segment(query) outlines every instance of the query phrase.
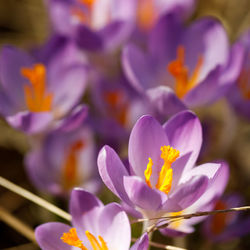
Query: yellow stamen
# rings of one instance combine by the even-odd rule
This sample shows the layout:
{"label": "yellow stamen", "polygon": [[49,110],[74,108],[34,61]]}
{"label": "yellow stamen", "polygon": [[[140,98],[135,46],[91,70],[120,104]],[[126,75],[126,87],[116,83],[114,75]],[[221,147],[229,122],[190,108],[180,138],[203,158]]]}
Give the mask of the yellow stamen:
{"label": "yellow stamen", "polygon": [[138,1],[137,14],[137,20],[139,25],[143,30],[147,30],[151,28],[156,19],[156,16],[154,4],[154,0],[140,0]]}
{"label": "yellow stamen", "polygon": [[153,163],[151,158],[147,159],[150,161],[148,162],[146,170],[144,172],[145,179],[147,184],[151,189],[152,187],[152,186],[150,182],[150,178],[152,174],[152,169]]}
{"label": "yellow stamen", "polygon": [[243,69],[241,72],[241,73],[238,79],[237,84],[239,88],[240,92],[242,96],[245,100],[250,100],[250,79],[249,81],[250,75],[250,69],[246,70],[248,69]]}
{"label": "yellow stamen", "polygon": [[[173,219],[173,222],[171,222],[170,227],[175,229],[179,228],[183,220],[179,218],[175,218],[177,219]],[[178,211],[180,212],[174,212],[168,214],[171,216],[178,216],[182,214],[184,212],[182,211]]]}
{"label": "yellow stamen", "polygon": [[52,102],[53,98],[53,94],[51,93],[46,93],[46,69],[44,65],[42,64],[36,64],[31,68],[24,68],[26,67],[21,68],[21,74],[30,81],[30,82],[29,86],[28,84],[24,86],[24,91],[26,103],[28,109],[33,112],[42,112],[51,111]]}
{"label": "yellow stamen", "polygon": [[66,157],[65,164],[64,162],[63,169],[63,185],[66,190],[70,189],[77,184],[77,175],[78,177],[77,168],[78,163],[77,160],[77,155],[79,151],[83,149],[84,145],[83,141],[81,140],[74,142],[73,144],[70,148]]}
{"label": "yellow stamen", "polygon": [[[75,228],[71,228],[68,233],[64,233],[61,239],[63,242],[71,246],[77,247],[81,249],[82,250],[88,250],[83,244],[81,240],[80,240],[78,236]],[[108,250],[107,244],[101,236],[99,234],[98,238],[100,242],[99,243],[95,236],[88,231],[85,231],[85,233],[91,245],[92,249],[93,250]]]}
{"label": "yellow stamen", "polygon": [[197,85],[201,69],[204,61],[202,56],[199,56],[197,64],[191,77],[187,76],[189,75],[189,71],[188,67],[185,66],[185,48],[182,46],[178,46],[177,51],[177,59],[168,64],[168,70],[173,76],[176,80],[175,86],[176,90],[176,94],[179,98],[183,98],[189,91]]}
{"label": "yellow stamen", "polygon": [[77,247],[83,250],[88,250],[83,244],[81,240],[80,240],[78,236],[75,228],[71,228],[68,233],[64,233],[62,237],[61,236],[61,240],[65,243],[66,243],[71,246]]}
{"label": "yellow stamen", "polygon": [[101,245],[98,241],[93,234],[92,234],[88,231],[85,232],[85,233],[87,237],[90,242],[91,246],[92,246],[93,250],[108,250],[107,244],[106,243],[101,236],[98,236],[99,239],[101,243]]}
{"label": "yellow stamen", "polygon": [[[164,146],[160,148],[161,152],[162,150],[161,157],[164,161],[164,163],[159,174],[158,180],[156,185],[155,187],[166,194],[168,194],[171,189],[173,172],[171,168],[171,164],[179,157],[179,151],[169,146]],[[145,180],[147,184],[151,189],[153,187],[152,186],[150,182],[150,178],[152,174],[152,169],[153,163],[151,158],[149,158],[149,162],[148,162],[146,170],[144,172]]]}

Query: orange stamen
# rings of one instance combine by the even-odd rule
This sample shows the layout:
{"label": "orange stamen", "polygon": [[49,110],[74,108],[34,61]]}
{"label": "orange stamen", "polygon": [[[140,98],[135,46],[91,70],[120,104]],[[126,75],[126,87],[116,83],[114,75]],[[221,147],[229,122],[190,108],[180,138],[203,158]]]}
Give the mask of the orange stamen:
{"label": "orange stamen", "polygon": [[26,67],[21,68],[21,74],[30,81],[30,84],[25,85],[24,88],[25,99],[27,107],[31,112],[42,112],[51,111],[52,102],[53,98],[53,94],[51,93],[46,93],[46,69],[44,65],[42,64],[36,64],[31,68],[24,68]]}
{"label": "orange stamen", "polygon": [[122,92],[115,90],[111,91],[104,92],[104,99],[108,105],[109,111],[110,109],[110,114],[117,122],[123,126],[125,126],[127,122],[128,106],[124,99],[124,95]]}
{"label": "orange stamen", "polygon": [[78,164],[77,159],[77,155],[79,152],[79,151],[83,149],[84,145],[84,143],[83,142],[79,140],[80,141],[76,141],[70,148],[66,157],[65,164],[64,162],[63,169],[63,185],[67,190],[70,189],[78,183],[77,176],[78,178],[77,168]]}
{"label": "orange stamen", "polygon": [[[173,172],[172,173],[171,165],[179,156],[179,151],[169,146],[164,146],[160,148],[162,152],[161,157],[164,161],[164,163],[159,174],[158,180],[156,185],[155,187],[159,190],[167,194],[169,193],[171,189]],[[145,171],[144,172],[145,180],[147,184],[150,188],[152,188],[151,181],[150,183],[150,178],[152,174],[152,169],[153,163],[151,158],[149,158],[149,162]]]}
{"label": "orange stamen", "polygon": [[249,81],[250,75],[250,69],[246,70],[248,69],[243,69],[241,72],[241,73],[238,79],[237,84],[239,88],[240,92],[242,96],[245,100],[250,100],[250,79]]}
{"label": "orange stamen", "polygon": [[62,237],[61,238],[62,241],[67,244],[71,246],[77,247],[83,250],[88,250],[83,244],[81,240],[80,240],[78,236],[75,228],[71,228],[68,233],[64,233]]}
{"label": "orange stamen", "polygon": [[154,4],[154,0],[140,0],[138,1],[137,14],[137,20],[139,25],[143,30],[147,30],[151,28],[153,25],[156,19],[156,16]]}
{"label": "orange stamen", "polygon": [[93,8],[92,7],[94,4],[96,0],[78,0],[81,4],[85,5],[89,8]]}
{"label": "orange stamen", "polygon": [[204,61],[202,56],[199,56],[197,64],[191,77],[187,76],[189,75],[189,71],[188,67],[185,66],[185,50],[183,46],[178,46],[177,51],[177,59],[173,61],[169,64],[167,68],[168,70],[173,76],[176,80],[175,87],[176,89],[176,93],[179,98],[183,98],[189,91],[197,85],[201,69]]}

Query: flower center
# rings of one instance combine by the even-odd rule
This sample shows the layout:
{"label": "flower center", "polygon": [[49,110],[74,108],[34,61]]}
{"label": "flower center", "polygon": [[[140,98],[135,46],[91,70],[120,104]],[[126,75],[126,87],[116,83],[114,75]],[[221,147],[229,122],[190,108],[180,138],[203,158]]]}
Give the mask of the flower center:
{"label": "flower center", "polygon": [[[82,24],[86,24],[90,25],[91,23],[91,21],[92,9],[95,2],[95,0],[78,0],[78,2],[81,6],[74,5],[71,9],[71,13],[73,17],[77,19],[77,21],[81,23]],[[81,8],[82,7],[84,8]]]}
{"label": "flower center", "polygon": [[128,105],[125,99],[124,93],[120,91],[114,90],[112,91],[108,91],[104,92],[104,99],[105,101],[108,105],[108,107],[107,107],[110,113],[110,116],[114,118],[120,125],[125,126],[127,122],[128,109]]}
{"label": "flower center", "polygon": [[177,49],[177,56],[176,60],[173,61],[168,64],[167,68],[170,73],[175,79],[175,90],[176,94],[179,98],[183,98],[187,93],[197,85],[201,69],[204,61],[202,56],[199,56],[198,61],[192,75],[190,77],[189,74],[189,70],[184,61],[185,61],[185,49],[181,44]]}
{"label": "flower center", "polygon": [[[77,247],[83,250],[88,250],[81,241],[78,236],[75,228],[71,228],[68,233],[64,233],[61,239],[63,242],[71,246]],[[91,245],[93,250],[108,250],[107,244],[101,236],[98,236],[98,241],[95,236],[88,231],[85,231],[85,235],[86,235]]]}
{"label": "flower center", "polygon": [[151,28],[156,19],[156,14],[154,4],[154,0],[140,0],[138,1],[137,12],[137,21],[139,25],[143,30],[147,30]]}
{"label": "flower center", "polygon": [[[161,156],[161,157],[164,161],[164,163],[159,174],[157,183],[155,186],[157,189],[167,194],[169,193],[171,189],[173,172],[171,166],[171,165],[179,156],[179,151],[173,148],[168,145],[169,146],[162,146],[160,150],[162,151]],[[147,184],[150,188],[152,188],[151,181],[150,183],[150,178],[152,174],[152,170],[153,162],[151,158],[149,158],[149,162],[148,162],[146,170],[144,172],[145,180]]]}
{"label": "flower center", "polygon": [[78,182],[77,177],[78,177],[77,168],[78,165],[77,158],[79,151],[83,149],[84,147],[84,142],[83,144],[82,140],[79,140],[72,144],[72,145],[67,153],[65,162],[63,166],[63,185],[66,190],[70,189],[75,186]]}
{"label": "flower center", "polygon": [[24,88],[24,92],[26,104],[27,108],[32,112],[42,112],[51,111],[52,107],[53,95],[52,93],[47,93],[46,90],[46,69],[44,65],[42,64],[36,64],[31,68],[22,67],[21,72],[22,76],[23,76],[29,80],[30,84],[25,85]]}
{"label": "flower center", "polygon": [[242,69],[242,70],[237,82],[237,85],[243,98],[246,100],[250,100],[250,68],[248,69]]}

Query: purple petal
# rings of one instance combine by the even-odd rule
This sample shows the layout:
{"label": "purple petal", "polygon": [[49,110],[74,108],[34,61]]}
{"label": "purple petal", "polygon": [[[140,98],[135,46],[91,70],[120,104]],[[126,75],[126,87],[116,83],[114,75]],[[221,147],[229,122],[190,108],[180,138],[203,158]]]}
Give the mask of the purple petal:
{"label": "purple petal", "polygon": [[151,87],[155,85],[155,66],[150,57],[142,53],[140,49],[139,49],[135,46],[131,45],[127,45],[123,50],[122,55],[122,64],[125,74],[129,81],[132,85],[137,91],[142,92],[146,89]]}
{"label": "purple petal", "polygon": [[11,115],[15,114],[16,108],[13,103],[12,103],[10,99],[4,92],[0,91],[0,114],[4,116]]}
{"label": "purple petal", "polygon": [[34,61],[29,55],[24,52],[13,47],[4,47],[1,52],[0,65],[0,71],[1,83],[12,103],[16,105],[20,109],[25,108],[24,93],[24,85],[29,81],[21,75],[21,67],[31,67]]}
{"label": "purple petal", "polygon": [[147,95],[153,106],[160,115],[164,117],[172,115],[183,110],[187,109],[186,107],[176,95],[172,89],[168,87],[164,86],[161,86],[150,89],[147,90]]}
{"label": "purple petal", "polygon": [[104,146],[99,153],[97,161],[99,172],[102,179],[106,186],[123,201],[128,204],[132,204],[128,197],[124,188],[123,179],[124,176],[129,176],[128,172],[126,168],[123,164],[119,157],[113,149],[108,146]]}
{"label": "purple petal", "polygon": [[39,226],[35,229],[35,236],[38,243],[42,250],[71,250],[73,247],[65,243],[60,239],[63,235],[63,233],[67,233],[70,229],[71,227],[68,225],[58,222],[53,222],[49,223],[46,223]]}
{"label": "purple petal", "polygon": [[[91,228],[93,232],[93,228],[98,227],[97,222],[97,216],[99,216],[100,211],[103,206],[102,202],[96,197],[90,193],[84,190],[79,188],[75,188],[72,192],[71,194],[70,203],[70,213],[72,216],[72,225],[73,225],[78,229],[84,232],[84,230],[91,230]],[[83,233],[81,232],[80,236]]]}
{"label": "purple petal", "polygon": [[173,12],[172,14],[168,14],[161,17],[155,26],[152,30],[150,34],[149,41],[149,51],[153,58],[155,58],[165,66],[167,66],[167,63],[175,59],[176,57],[176,49],[179,43],[179,41],[183,32],[183,27],[182,27],[180,19]]}
{"label": "purple petal", "polygon": [[26,112],[20,112],[15,115],[7,117],[7,121],[15,128],[21,130],[26,133],[29,134],[35,134],[40,132],[44,130],[49,126],[53,119],[53,117],[51,113],[47,112],[33,113],[25,111]]}
{"label": "purple petal", "polygon": [[98,51],[102,49],[103,47],[103,41],[101,36],[97,33],[88,28],[87,26],[83,25],[79,25],[79,26],[77,29],[76,35],[76,39],[77,45],[81,48],[85,50],[92,51]]}
{"label": "purple petal", "polygon": [[134,126],[130,135],[128,150],[128,156],[130,165],[136,175],[144,179],[144,171],[147,169],[148,159],[150,156],[154,164],[153,168],[153,172],[150,180],[154,183],[158,177],[158,172],[160,171],[164,161],[160,157],[161,153],[160,148],[165,145],[169,145],[167,137],[161,125],[152,117],[148,115],[144,115],[138,120]]}
{"label": "purple petal", "polygon": [[[175,190],[171,190],[169,194],[169,198],[163,205],[163,209],[168,209],[168,203],[175,203],[183,209],[180,210],[182,210],[188,207],[194,203],[194,202],[200,198],[200,197],[205,191],[208,185],[208,178],[205,176],[195,176],[185,183],[183,183]],[[168,211],[171,212],[173,211]]]}
{"label": "purple petal", "polygon": [[130,245],[131,235],[131,231],[130,224],[128,218],[126,214],[122,209],[121,206],[115,203],[110,203],[103,209],[99,216],[99,222],[98,220],[99,226],[99,235],[101,235],[107,243],[108,248],[111,249],[127,250],[128,249]]}
{"label": "purple petal", "polygon": [[130,249],[131,250],[147,250],[149,246],[149,239],[147,233],[144,233],[133,245]]}
{"label": "purple petal", "polygon": [[114,49],[127,39],[130,34],[132,30],[132,26],[130,23],[123,21],[113,21],[108,25],[103,28],[99,33],[103,40],[104,46],[104,47],[106,50],[110,50]]}
{"label": "purple petal", "polygon": [[72,111],[65,119],[61,121],[60,125],[58,127],[59,130],[63,132],[69,132],[74,130],[78,128],[83,124],[86,119],[88,115],[88,107],[85,105],[80,105],[78,106],[72,110]]}
{"label": "purple petal", "polygon": [[86,85],[86,71],[83,67],[83,66],[79,64],[80,65],[73,65],[63,69],[61,69],[61,71],[57,78],[57,82],[60,82],[60,87],[59,85],[55,85],[51,86],[51,90],[54,94],[53,103],[53,109],[55,113],[58,117],[62,116],[75,106],[79,101],[85,89]]}
{"label": "purple petal", "polygon": [[191,155],[185,169],[189,169],[193,167],[198,157],[201,148],[202,140],[202,130],[200,122],[197,116],[193,113],[189,111],[184,111],[179,113],[173,117],[167,122],[163,126],[168,138],[170,145],[180,151],[180,156],[184,155],[191,152]]}
{"label": "purple petal", "polygon": [[158,191],[151,188],[143,181],[138,177],[136,176],[125,176],[124,179],[124,186],[129,198],[133,203],[134,204],[139,207],[146,210],[159,210],[157,209],[161,206],[162,200],[161,196],[162,197]]}
{"label": "purple petal", "polygon": [[[171,225],[170,223],[170,227],[165,228],[160,230],[160,232],[164,235],[171,237],[182,237],[193,232],[194,232],[194,228],[191,227],[187,225],[181,225],[177,228],[175,229],[171,228]],[[182,219],[181,224],[183,221]]]}
{"label": "purple petal", "polygon": [[184,103],[189,107],[194,107],[198,106],[207,105],[211,103],[214,99],[214,98],[217,94],[218,87],[220,74],[221,74],[222,68],[221,66],[217,66],[214,70],[212,70],[204,80],[186,94],[183,100]]}
{"label": "purple petal", "polygon": [[[186,49],[185,58],[187,65],[189,65],[189,70],[193,72],[193,70],[197,64],[197,59],[199,55],[202,55],[204,60],[199,78],[199,82],[200,81],[204,80],[211,70],[213,70],[218,65],[223,65],[227,62],[229,55],[229,44],[227,35],[225,30],[221,24],[217,19],[211,18],[203,18],[193,23],[187,30],[183,38],[183,44]],[[216,44],[214,41],[214,37],[216,37]]]}

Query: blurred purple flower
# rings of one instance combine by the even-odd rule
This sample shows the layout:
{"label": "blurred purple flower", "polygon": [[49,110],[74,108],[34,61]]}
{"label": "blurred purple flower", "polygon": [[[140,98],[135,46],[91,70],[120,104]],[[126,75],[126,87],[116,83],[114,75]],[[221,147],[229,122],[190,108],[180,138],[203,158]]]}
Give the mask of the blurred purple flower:
{"label": "blurred purple flower", "polygon": [[208,104],[216,100],[224,94],[237,78],[240,72],[241,64],[243,55],[241,46],[237,44],[230,48],[226,32],[220,23],[216,19],[210,18],[204,18],[192,23],[190,27],[185,27],[179,16],[173,13],[162,16],[153,28],[149,36],[148,43],[148,52],[144,53],[137,47],[131,44],[127,45],[123,51],[122,62],[125,73],[128,79],[134,88],[142,94],[146,94],[157,111],[163,115],[170,115],[187,108]]}
{"label": "blurred purple flower", "polygon": [[183,17],[187,18],[193,11],[195,7],[196,0],[170,0],[166,1],[162,0],[130,0],[131,4],[131,11],[133,14],[134,21],[139,28],[143,31],[148,31],[152,28],[155,23],[163,14],[172,12],[176,12]]}
{"label": "blurred purple flower", "polygon": [[[58,222],[46,223],[37,227],[35,231],[35,235],[38,243],[42,250],[69,250],[73,247],[77,249],[79,248],[83,250],[90,249],[121,250],[129,250],[131,239],[131,230],[128,218],[126,214],[119,205],[115,203],[111,203],[105,206],[102,203],[97,197],[81,189],[74,189],[72,192],[70,202],[70,212],[72,216],[72,224],[73,228],[68,225]],[[131,250],[146,250],[148,247],[148,238],[147,234],[143,234],[139,240],[132,246]]]}
{"label": "blurred purple flower", "polygon": [[246,31],[248,32],[244,33],[237,43],[238,44],[244,48],[245,53],[242,67],[241,72],[237,80],[230,90],[228,96],[229,103],[231,103],[236,112],[248,118],[249,120],[250,116],[250,31]]}
{"label": "blurred purple flower", "polygon": [[130,136],[128,150],[128,158],[130,166],[130,171],[128,171],[114,150],[108,146],[104,146],[100,152],[98,158],[98,166],[101,177],[104,182],[110,190],[129,206],[136,209],[145,217],[151,217],[160,216],[169,212],[177,212],[182,211],[190,206],[202,196],[204,192],[211,188],[212,184],[215,180],[224,170],[224,163],[210,163],[195,167],[195,163],[199,153],[202,141],[202,135],[201,126],[199,120],[192,112],[184,111],[175,116],[162,126],[152,117],[147,115],[140,118],[133,128]]}
{"label": "blurred purple flower", "polygon": [[67,43],[67,45],[63,46],[52,55],[50,55],[45,65],[42,60],[38,61],[24,52],[13,47],[4,47],[1,52],[0,59],[0,78],[1,82],[0,99],[0,112],[12,126],[29,134],[39,133],[46,128],[51,125],[52,121],[63,118],[79,101],[85,89],[86,83],[86,70],[83,62],[79,58],[78,52],[75,46],[71,43]]}
{"label": "blurred purple flower", "polygon": [[73,114],[66,120],[60,124],[59,124],[57,129],[51,131],[40,140],[33,141],[33,145],[32,150],[26,155],[26,164],[27,172],[31,179],[31,180],[38,189],[57,195],[67,196],[73,187],[82,187],[91,192],[97,192],[101,184],[101,182],[97,174],[97,166],[94,164],[96,156],[96,150],[92,131],[87,124],[82,124],[87,114],[84,114],[83,108]]}
{"label": "blurred purple flower", "polygon": [[[241,237],[245,235],[250,233],[250,216],[242,217],[242,212],[236,212],[232,213],[222,213],[208,217],[208,219],[204,222],[203,227],[203,233],[210,241],[219,242],[229,241],[234,239],[238,237]],[[226,195],[216,201],[214,210],[222,210],[231,208],[235,207],[239,207],[244,205],[244,203],[241,196],[237,194],[233,194],[229,195]]]}
{"label": "blurred purple flower", "polygon": [[132,30],[130,0],[109,0],[111,1],[103,0],[47,0],[53,27],[57,33],[70,37],[77,42],[78,45],[82,48],[90,51],[103,50],[112,50],[118,46],[128,37]]}

